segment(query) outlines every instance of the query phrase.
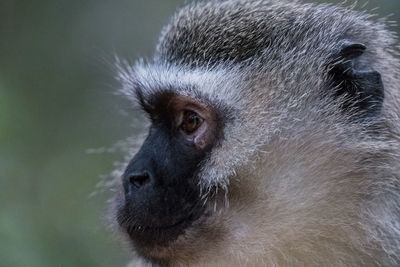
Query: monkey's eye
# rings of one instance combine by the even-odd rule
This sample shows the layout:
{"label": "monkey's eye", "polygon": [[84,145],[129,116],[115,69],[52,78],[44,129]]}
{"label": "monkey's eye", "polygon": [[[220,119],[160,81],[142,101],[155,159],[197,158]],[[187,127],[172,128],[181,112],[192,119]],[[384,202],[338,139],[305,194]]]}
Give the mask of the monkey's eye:
{"label": "monkey's eye", "polygon": [[202,124],[203,120],[198,114],[192,111],[186,110],[183,113],[182,123],[181,123],[180,127],[184,132],[185,133],[189,135],[196,131],[200,126]]}

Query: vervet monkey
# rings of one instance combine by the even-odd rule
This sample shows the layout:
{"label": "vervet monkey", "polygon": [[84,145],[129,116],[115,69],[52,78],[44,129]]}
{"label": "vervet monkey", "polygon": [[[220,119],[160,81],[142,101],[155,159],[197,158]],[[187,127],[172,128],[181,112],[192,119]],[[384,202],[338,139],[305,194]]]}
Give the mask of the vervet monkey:
{"label": "vervet monkey", "polygon": [[117,61],[118,78],[122,85],[121,92],[143,108],[150,120],[148,135],[134,157],[125,166],[113,207],[115,223],[132,245],[135,254],[132,266],[400,266],[400,63],[396,53],[397,39],[382,22],[375,22],[369,15],[341,6],[272,0],[240,0],[220,1],[212,0],[189,4],[178,11],[163,29],[152,60],[131,65],[121,60]]}

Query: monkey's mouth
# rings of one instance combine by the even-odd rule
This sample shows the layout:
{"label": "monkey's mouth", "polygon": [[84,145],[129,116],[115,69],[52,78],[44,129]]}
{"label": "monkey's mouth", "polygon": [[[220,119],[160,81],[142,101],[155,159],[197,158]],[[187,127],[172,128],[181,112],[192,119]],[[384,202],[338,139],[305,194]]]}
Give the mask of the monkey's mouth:
{"label": "monkey's mouth", "polygon": [[148,225],[136,223],[132,223],[129,219],[123,221],[119,221],[120,226],[122,227],[129,236],[132,242],[137,246],[144,248],[150,248],[155,247],[166,246],[177,239],[177,238],[185,233],[185,232],[194,222],[198,221],[202,214],[202,210],[196,210],[195,212],[191,212],[186,216],[176,220],[172,223],[165,223],[158,225]]}
{"label": "monkey's mouth", "polygon": [[168,224],[160,226],[149,226],[137,224],[138,225],[133,225],[128,227],[127,230],[129,234],[140,235],[150,234],[153,232],[159,233],[164,232],[172,231],[176,229],[178,229],[190,224],[191,223],[193,219],[192,220],[193,215],[190,216],[182,219],[175,223],[168,225]]}

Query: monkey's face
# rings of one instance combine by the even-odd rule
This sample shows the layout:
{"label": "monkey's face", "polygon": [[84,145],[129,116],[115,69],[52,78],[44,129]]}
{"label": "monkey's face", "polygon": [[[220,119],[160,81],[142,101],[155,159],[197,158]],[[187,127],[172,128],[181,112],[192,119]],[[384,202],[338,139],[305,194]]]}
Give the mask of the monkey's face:
{"label": "monkey's face", "polygon": [[200,194],[196,172],[200,163],[205,159],[217,140],[217,114],[206,104],[167,92],[156,94],[146,100],[139,96],[142,106],[149,116],[152,122],[148,135],[139,151],[129,163],[122,177],[124,197],[117,215],[118,222],[131,239],[136,247],[143,252],[150,251],[156,247],[166,247],[181,235],[196,221],[203,216],[205,209],[200,200]]}

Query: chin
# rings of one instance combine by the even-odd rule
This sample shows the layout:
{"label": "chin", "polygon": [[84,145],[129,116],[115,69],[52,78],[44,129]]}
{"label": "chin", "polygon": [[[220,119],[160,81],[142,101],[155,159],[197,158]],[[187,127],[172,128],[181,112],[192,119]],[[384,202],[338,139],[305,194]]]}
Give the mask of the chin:
{"label": "chin", "polygon": [[194,263],[198,261],[200,256],[198,245],[208,239],[215,239],[223,233],[214,226],[217,218],[215,213],[206,205],[195,205],[186,213],[172,219],[167,217],[163,220],[156,219],[150,220],[146,223],[136,217],[135,212],[127,203],[120,206],[115,219],[120,229],[128,240],[137,255],[134,266],[165,266]]}

